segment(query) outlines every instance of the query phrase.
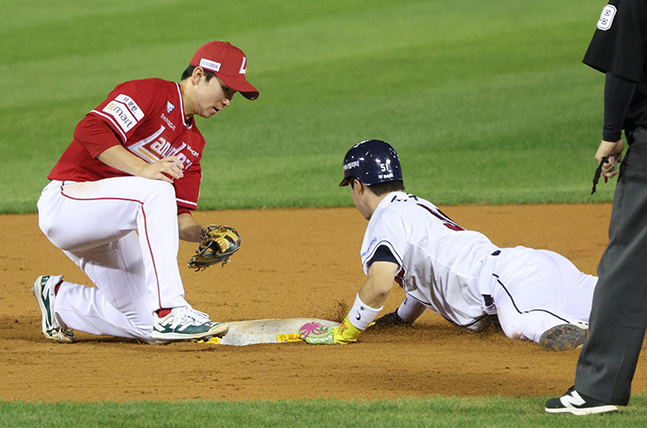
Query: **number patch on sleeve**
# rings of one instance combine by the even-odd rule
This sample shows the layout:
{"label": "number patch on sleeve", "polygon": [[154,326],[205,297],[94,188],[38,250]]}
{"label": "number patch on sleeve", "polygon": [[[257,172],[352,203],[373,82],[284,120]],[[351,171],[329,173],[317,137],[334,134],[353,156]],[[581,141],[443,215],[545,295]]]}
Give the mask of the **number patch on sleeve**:
{"label": "number patch on sleeve", "polygon": [[599,20],[597,24],[597,28],[603,31],[606,31],[610,29],[613,23],[614,18],[617,12],[616,6],[611,5],[606,5],[603,9]]}

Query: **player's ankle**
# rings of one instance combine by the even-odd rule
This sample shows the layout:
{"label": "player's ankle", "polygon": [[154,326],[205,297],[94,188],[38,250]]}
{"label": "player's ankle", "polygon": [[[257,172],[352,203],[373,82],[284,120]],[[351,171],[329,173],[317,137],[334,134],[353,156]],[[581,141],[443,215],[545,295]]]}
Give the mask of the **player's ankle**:
{"label": "player's ankle", "polygon": [[157,314],[160,318],[164,318],[165,317],[171,313],[172,309],[162,308],[158,310],[157,309]]}

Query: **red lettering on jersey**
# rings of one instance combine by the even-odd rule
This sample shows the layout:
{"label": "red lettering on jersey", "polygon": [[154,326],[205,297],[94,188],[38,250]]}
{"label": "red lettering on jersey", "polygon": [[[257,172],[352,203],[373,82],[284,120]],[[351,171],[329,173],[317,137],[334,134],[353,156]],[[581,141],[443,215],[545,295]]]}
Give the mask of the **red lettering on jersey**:
{"label": "red lettering on jersey", "polygon": [[130,151],[145,160],[151,163],[170,156],[176,156],[184,165],[186,169],[198,160],[199,154],[184,142],[180,142],[175,146],[162,136],[165,130],[164,125],[160,129],[150,136],[127,146]]}
{"label": "red lettering on jersey", "polygon": [[443,222],[443,225],[452,230],[457,231],[464,231],[465,229],[461,227],[453,221],[441,211],[437,207],[435,211],[431,208],[422,204],[416,204],[418,205]]}
{"label": "red lettering on jersey", "polygon": [[404,288],[404,268],[401,268],[394,278],[395,282],[399,284],[400,287]]}

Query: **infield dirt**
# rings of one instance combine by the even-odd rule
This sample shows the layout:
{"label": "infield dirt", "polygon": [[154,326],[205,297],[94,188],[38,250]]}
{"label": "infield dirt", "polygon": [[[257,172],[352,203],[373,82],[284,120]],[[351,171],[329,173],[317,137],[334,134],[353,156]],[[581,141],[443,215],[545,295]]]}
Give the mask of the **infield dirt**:
{"label": "infield dirt", "polygon": [[[548,396],[562,393],[572,384],[579,351],[547,352],[534,343],[509,340],[495,327],[474,335],[459,330],[429,311],[414,326],[365,332],[357,344],[346,346],[311,346],[301,342],[239,347],[208,344],[179,343],[161,346],[78,333],[79,343],[68,345],[48,343],[40,333],[40,311],[29,289],[40,274],[65,274],[67,280],[91,285],[85,275],[40,233],[36,215],[1,215],[0,219],[2,274],[0,289],[0,400],[83,401],[181,400],[186,399],[236,400],[336,398],[341,399],[388,399],[430,395],[475,396],[503,394],[509,396]],[[194,251],[194,244],[181,242],[179,258],[188,301],[197,309],[209,313],[214,320],[228,321],[273,318],[315,317],[339,321],[346,313],[365,277],[358,256],[366,222],[354,208],[317,209],[196,212],[195,217],[202,223],[220,223],[236,227],[242,235],[242,246],[229,265],[195,273],[184,266]],[[500,248],[519,245],[554,250],[568,257],[584,272],[593,274],[606,244],[611,206],[595,205],[462,206],[440,208],[462,227],[482,231]],[[647,393],[646,355],[643,351],[633,386],[635,393]],[[397,307],[404,293],[395,287],[384,309],[390,311]]]}

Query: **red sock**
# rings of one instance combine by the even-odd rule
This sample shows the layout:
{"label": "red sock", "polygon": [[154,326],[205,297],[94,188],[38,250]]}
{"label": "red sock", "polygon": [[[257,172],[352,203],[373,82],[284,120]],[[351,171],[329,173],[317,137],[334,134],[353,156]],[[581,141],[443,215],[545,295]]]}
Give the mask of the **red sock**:
{"label": "red sock", "polygon": [[172,310],[173,309],[168,309],[162,308],[157,311],[158,316],[161,318],[163,318],[167,316]]}

